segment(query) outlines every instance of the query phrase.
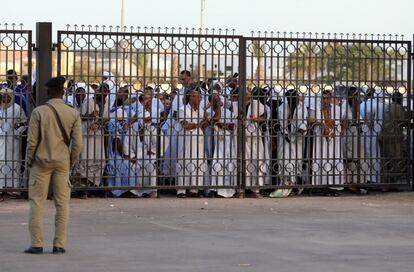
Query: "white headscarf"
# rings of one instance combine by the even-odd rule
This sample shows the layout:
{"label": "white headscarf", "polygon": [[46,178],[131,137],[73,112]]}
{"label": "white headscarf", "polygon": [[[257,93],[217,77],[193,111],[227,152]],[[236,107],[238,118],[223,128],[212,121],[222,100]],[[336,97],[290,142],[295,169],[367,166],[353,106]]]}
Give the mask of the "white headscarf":
{"label": "white headscarf", "polygon": [[113,80],[113,74],[111,72],[105,71],[103,73],[103,77],[104,77],[107,79],[102,82],[105,83],[109,86],[109,90],[111,94],[114,90],[116,94],[115,82]]}
{"label": "white headscarf", "polygon": [[8,88],[4,88],[0,90],[0,95],[6,95],[10,97],[10,102],[8,104],[4,105],[3,104],[2,100],[1,102],[1,108],[3,109],[7,109],[14,104],[15,101],[14,92],[12,89]]}
{"label": "white headscarf", "polygon": [[81,88],[85,89],[86,92],[87,87],[86,83],[80,82],[79,82],[75,84],[75,90],[79,89],[77,88]]}
{"label": "white headscarf", "polygon": [[116,94],[118,89],[115,82],[113,80],[113,75],[111,72],[105,71],[103,73],[103,77],[104,77],[108,78],[102,82],[106,84],[107,84],[109,88],[109,107],[111,107],[113,106],[116,99]]}
{"label": "white headscarf", "polygon": [[224,88],[224,84],[218,80],[213,80],[212,83],[212,89],[214,90],[216,89],[216,85],[220,90],[222,92]]}

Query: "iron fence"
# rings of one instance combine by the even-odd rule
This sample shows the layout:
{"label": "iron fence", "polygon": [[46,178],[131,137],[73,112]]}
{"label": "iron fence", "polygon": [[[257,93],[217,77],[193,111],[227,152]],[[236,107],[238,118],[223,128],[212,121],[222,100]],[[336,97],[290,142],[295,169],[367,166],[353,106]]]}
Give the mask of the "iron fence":
{"label": "iron fence", "polygon": [[[74,177],[78,177],[77,184],[95,185],[99,187],[119,188],[111,192],[116,195],[122,194],[127,189],[139,186],[141,190],[131,191],[138,195],[155,193],[154,189],[164,188],[177,189],[178,194],[183,194],[187,188],[194,194],[204,188],[224,190],[233,195],[240,184],[237,169],[242,160],[238,160],[236,129],[239,120],[229,114],[225,115],[223,123],[230,122],[229,130],[215,128],[211,123],[213,98],[209,95],[208,79],[213,79],[219,83],[238,71],[239,63],[239,45],[242,37],[233,34],[227,30],[222,30],[200,33],[194,29],[129,29],[123,32],[118,29],[83,29],[73,31],[58,31],[58,73],[76,82],[73,88],[69,86],[67,100],[80,110],[84,119],[84,140],[86,144],[81,160],[74,170]],[[190,98],[199,101],[191,107],[188,92],[196,88],[199,92]],[[220,157],[216,154],[226,146],[231,150]],[[87,117],[94,111],[98,112],[94,118]],[[95,92],[86,88],[95,84]],[[217,138],[224,139],[219,146]],[[78,91],[83,92],[77,96]]]}
{"label": "iron fence", "polygon": [[[411,42],[405,41],[399,36],[390,36],[294,33],[266,33],[246,39],[247,57],[246,84],[251,103],[257,100],[263,102],[253,115],[265,117],[266,121],[256,124],[263,124],[258,134],[264,141],[257,143],[265,151],[261,152],[262,168],[266,174],[261,181],[256,175],[257,184],[247,184],[246,188],[277,187],[281,185],[301,185],[314,187],[323,186],[338,190],[343,187],[387,185],[409,185],[412,178],[412,171],[409,154],[411,147],[410,112],[412,112],[411,85]],[[258,135],[247,139],[247,145],[252,145]],[[278,190],[275,194],[289,193],[288,190]],[[250,114],[245,114],[246,122],[249,123]],[[249,154],[257,160],[256,154]],[[246,158],[247,162],[253,158]]]}
{"label": "iron fence", "polygon": [[29,30],[23,30],[21,25],[9,24],[0,25],[0,98],[0,191],[14,191],[22,188],[26,188],[27,180],[25,165],[25,152],[27,140],[27,118],[33,102],[31,85],[32,79],[32,32]]}
{"label": "iron fence", "polygon": [[[411,42],[399,36],[259,32],[249,37],[236,35],[233,30],[203,30],[176,28],[133,28],[77,26],[57,33],[57,51],[56,66],[57,74],[67,77],[65,101],[81,113],[84,145],[80,160],[72,170],[72,181],[75,190],[98,190],[111,191],[116,197],[125,194],[155,196],[159,189],[175,189],[179,196],[196,194],[202,190],[206,194],[228,197],[249,193],[256,195],[265,192],[277,197],[286,196],[305,188],[319,188],[332,195],[345,187],[353,189],[368,187],[408,187],[412,182],[412,74]],[[23,169],[18,179],[25,181]],[[20,158],[15,159],[20,164],[25,162]]]}

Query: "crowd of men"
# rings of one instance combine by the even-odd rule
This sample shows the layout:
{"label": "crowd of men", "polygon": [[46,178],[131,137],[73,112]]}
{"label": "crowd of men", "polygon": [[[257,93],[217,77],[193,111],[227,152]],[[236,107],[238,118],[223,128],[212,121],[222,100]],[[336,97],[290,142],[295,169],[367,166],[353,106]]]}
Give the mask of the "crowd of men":
{"label": "crowd of men", "polygon": [[[29,98],[27,84],[28,80],[27,76],[23,76],[19,83],[17,73],[13,70],[8,70],[6,83],[0,86],[0,188],[5,188],[9,187],[16,188],[22,186],[22,179],[25,174],[24,164],[22,158],[25,157],[27,141],[27,125]],[[0,195],[0,201],[3,199]]]}
{"label": "crowd of men", "polygon": [[[104,72],[101,84],[88,84],[70,81],[63,98],[66,103],[79,111],[81,116],[84,144],[80,160],[72,170],[72,182],[87,182],[92,185],[113,187],[112,196],[147,197],[152,198],[157,196],[157,179],[172,182],[177,186],[177,197],[195,197],[201,194],[222,197],[237,196],[238,164],[239,155],[244,155],[245,166],[244,181],[251,197],[261,198],[261,187],[268,185],[290,185],[303,184],[326,185],[325,194],[336,196],[344,184],[385,183],[402,183],[407,169],[406,161],[408,157],[404,131],[407,127],[409,118],[402,104],[402,95],[397,92],[388,97],[381,89],[367,90],[363,98],[358,87],[339,87],[319,92],[308,90],[305,94],[294,88],[278,91],[269,87],[251,87],[243,95],[239,89],[238,74],[228,77],[224,83],[215,78],[202,82],[194,82],[190,71],[183,70],[179,77],[181,88],[172,90],[169,94],[149,86],[138,92],[132,92],[130,86],[117,86],[115,77],[110,72]],[[11,70],[0,93],[0,187],[22,186],[18,183],[24,175],[23,163],[29,99],[26,86],[17,83],[16,73]],[[293,194],[300,194],[302,190],[278,189],[270,193],[270,197],[286,197]],[[126,190],[126,187],[142,187],[142,190]]]}

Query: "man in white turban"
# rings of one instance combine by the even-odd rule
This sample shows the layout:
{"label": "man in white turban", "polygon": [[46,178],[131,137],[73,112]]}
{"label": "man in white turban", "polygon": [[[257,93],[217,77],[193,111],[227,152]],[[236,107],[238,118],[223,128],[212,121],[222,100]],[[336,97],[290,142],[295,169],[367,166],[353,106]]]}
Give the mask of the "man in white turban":
{"label": "man in white turban", "polygon": [[20,186],[22,153],[21,152],[21,136],[26,127],[27,120],[24,111],[20,105],[15,102],[14,97],[15,98],[13,89],[3,88],[0,92],[0,188],[8,187],[9,188],[15,188]]}

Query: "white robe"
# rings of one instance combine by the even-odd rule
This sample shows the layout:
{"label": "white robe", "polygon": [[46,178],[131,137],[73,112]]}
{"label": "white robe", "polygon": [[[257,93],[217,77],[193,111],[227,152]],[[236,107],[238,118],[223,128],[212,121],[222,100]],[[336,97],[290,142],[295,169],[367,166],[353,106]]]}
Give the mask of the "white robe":
{"label": "white robe", "polygon": [[24,112],[18,104],[14,103],[7,108],[0,108],[0,188],[6,187],[13,188],[20,187],[21,176],[21,160],[22,162],[21,153],[21,135],[25,128],[24,126],[21,126],[16,129],[16,124],[27,122]]}
{"label": "white robe", "polygon": [[106,99],[106,101],[104,105],[103,113],[102,114],[102,118],[110,118],[110,112],[111,108],[110,108],[108,99]]}
{"label": "white robe", "polygon": [[[95,119],[83,120],[82,125],[83,145],[79,160],[74,169],[81,177],[86,178],[97,186],[99,186],[102,179],[103,170],[106,163],[104,153],[104,141],[101,127],[95,131],[91,130],[91,125],[98,121]],[[74,108],[78,110],[82,116],[90,114],[95,111],[99,111],[99,107],[95,102],[94,98],[86,98],[80,106],[74,100]]]}
{"label": "white robe", "polygon": [[[343,175],[345,166],[344,168],[341,140],[341,110],[339,106],[331,104],[331,118],[334,122],[334,136],[328,140],[323,134],[322,125],[315,125],[313,130],[314,134],[312,162],[311,170],[313,175],[312,184],[317,185],[338,185],[343,184],[344,179]],[[320,103],[317,103],[316,110],[311,112],[315,115],[312,117],[322,124],[324,120],[322,109]]]}
{"label": "white robe", "polygon": [[[237,129],[236,125],[233,131],[221,129],[214,125],[213,135],[214,139],[214,150],[211,171],[212,175],[210,185],[213,186],[237,186],[237,156],[236,135]],[[237,121],[231,111],[228,110],[222,106],[221,113],[220,123],[231,124],[237,124]],[[224,197],[232,197],[235,193],[235,189],[217,189],[217,194]]]}
{"label": "white robe", "polygon": [[[270,129],[268,125],[266,123],[266,130],[264,133],[264,155],[266,164],[266,168],[267,176],[266,174],[264,183],[267,185],[271,185],[271,181],[272,179],[270,171],[271,159],[272,144],[271,143]],[[268,123],[271,117],[271,110],[269,106],[264,104],[265,108],[267,121]]]}
{"label": "white robe", "polygon": [[[204,134],[204,150],[207,158],[211,159],[213,153],[211,145],[211,134],[212,132],[210,126],[203,130]],[[202,97],[199,108],[200,108],[200,111],[205,113],[208,119],[212,118],[211,117],[211,109],[209,101],[208,102],[209,95],[203,94]]]}
{"label": "white robe", "polygon": [[231,104],[231,108],[234,115],[235,116],[236,116],[237,118],[239,109],[238,107],[238,103],[239,105],[238,101],[232,101]]}
{"label": "white robe", "polygon": [[182,87],[174,98],[173,102],[172,102],[170,111],[166,121],[163,125],[161,129],[164,132],[167,143],[165,143],[167,146],[164,153],[162,165],[161,170],[164,175],[169,176],[175,176],[176,172],[176,166],[178,153],[180,152],[178,145],[178,135],[182,128],[181,123],[177,121],[178,114],[179,110],[185,106],[183,100],[186,88]]}
{"label": "white robe", "polygon": [[353,118],[353,114],[351,106],[346,102],[348,101],[343,101],[341,106],[342,114],[342,119],[347,120],[348,125],[342,136],[343,149],[342,151],[346,160],[346,183],[358,183],[358,168],[360,168],[359,183],[366,183],[366,175],[368,168],[368,166],[364,159],[364,143],[359,130],[360,129],[359,125],[351,125]]}
{"label": "white robe", "polygon": [[[156,97],[153,97],[151,104],[151,111],[152,123],[158,123],[161,117],[161,113],[164,112],[164,105],[161,100]],[[140,103],[138,108],[142,108],[144,106],[142,105]],[[137,109],[140,111],[142,111],[142,109]]]}
{"label": "white robe", "polygon": [[[136,182],[137,186],[150,187],[156,186],[157,176],[156,156],[157,148],[157,128],[149,123],[144,123],[143,119],[151,116],[150,112],[141,109],[137,114],[138,120],[131,128],[129,140],[130,146],[128,153],[130,157],[135,157],[137,160],[133,167],[137,178]],[[141,196],[145,193],[157,192],[153,189],[149,189],[147,190],[137,190],[137,195]],[[139,136],[141,129],[143,132],[143,139]]]}
{"label": "white robe", "polygon": [[291,127],[290,132],[288,126],[289,110],[289,106],[286,99],[283,104],[278,107],[278,115],[281,127],[278,133],[278,145],[277,154],[279,169],[279,174],[282,180],[282,185],[291,185],[296,184],[296,178],[302,176],[303,157],[304,149],[304,138],[307,133],[300,133],[299,130],[307,131],[307,124],[308,112],[303,103],[301,102],[297,103],[291,122]]}
{"label": "white robe", "polygon": [[[176,167],[177,179],[177,186],[200,186],[204,185],[204,178],[209,172],[208,166],[204,156],[204,135],[201,128],[195,129],[184,129],[183,126],[177,137],[178,141],[177,150],[178,150]],[[194,111],[190,105],[187,105],[179,110],[178,115],[178,122],[181,123],[185,121],[193,123],[200,123],[204,116],[204,112],[200,110]],[[177,190],[177,193],[184,193],[184,190]]]}
{"label": "white robe", "polygon": [[223,107],[229,110],[231,108],[232,104],[232,103],[228,95],[220,95],[220,99],[222,104],[223,104]]}
{"label": "white robe", "polygon": [[108,77],[103,83],[107,84],[109,88],[109,93],[107,99],[107,101],[109,108],[112,108],[116,100],[116,96],[117,92],[118,89],[115,81],[117,80],[113,77],[112,73],[110,73],[109,72]]}
{"label": "white robe", "polygon": [[[311,168],[312,168],[311,161],[312,157],[312,152],[311,148],[316,139],[313,133],[313,128],[309,127],[308,131],[308,135],[306,139],[305,138],[305,143],[307,143],[306,148],[306,156],[304,159],[305,168],[305,172],[302,178],[305,184],[311,184],[312,172]],[[311,91],[306,95],[303,103],[307,109],[307,116],[316,116],[316,109],[320,108],[321,101],[322,97],[319,93],[314,93]]]}
{"label": "white robe", "polygon": [[382,92],[378,93],[374,93],[374,97],[371,98],[361,105],[361,116],[364,120],[364,124],[362,128],[363,134],[362,132],[365,153],[364,151],[365,160],[368,164],[367,177],[367,181],[375,183],[381,183],[381,152],[378,137],[382,130],[383,119],[384,109],[384,104],[382,101],[383,97],[383,93]]}
{"label": "white robe", "polygon": [[[162,101],[158,98],[154,96],[152,100],[151,112],[152,122],[152,123],[156,124],[160,124],[161,122],[161,114],[165,111],[165,107]],[[167,139],[164,134],[161,133],[159,136],[160,141],[159,142],[160,147],[160,151],[161,157],[165,152],[168,146],[168,142]]]}
{"label": "white robe", "polygon": [[63,98],[63,99],[65,103],[66,104],[72,106],[74,106],[74,99],[75,101],[73,94],[70,94],[70,95],[66,93]]}
{"label": "white robe", "polygon": [[255,186],[263,186],[265,182],[265,178],[268,174],[268,170],[266,158],[264,148],[263,135],[258,123],[249,120],[251,115],[256,115],[254,116],[259,117],[266,113],[265,107],[262,103],[258,101],[253,99],[251,102],[246,114],[247,119],[246,124],[246,144],[245,148],[246,170],[246,187]]}

